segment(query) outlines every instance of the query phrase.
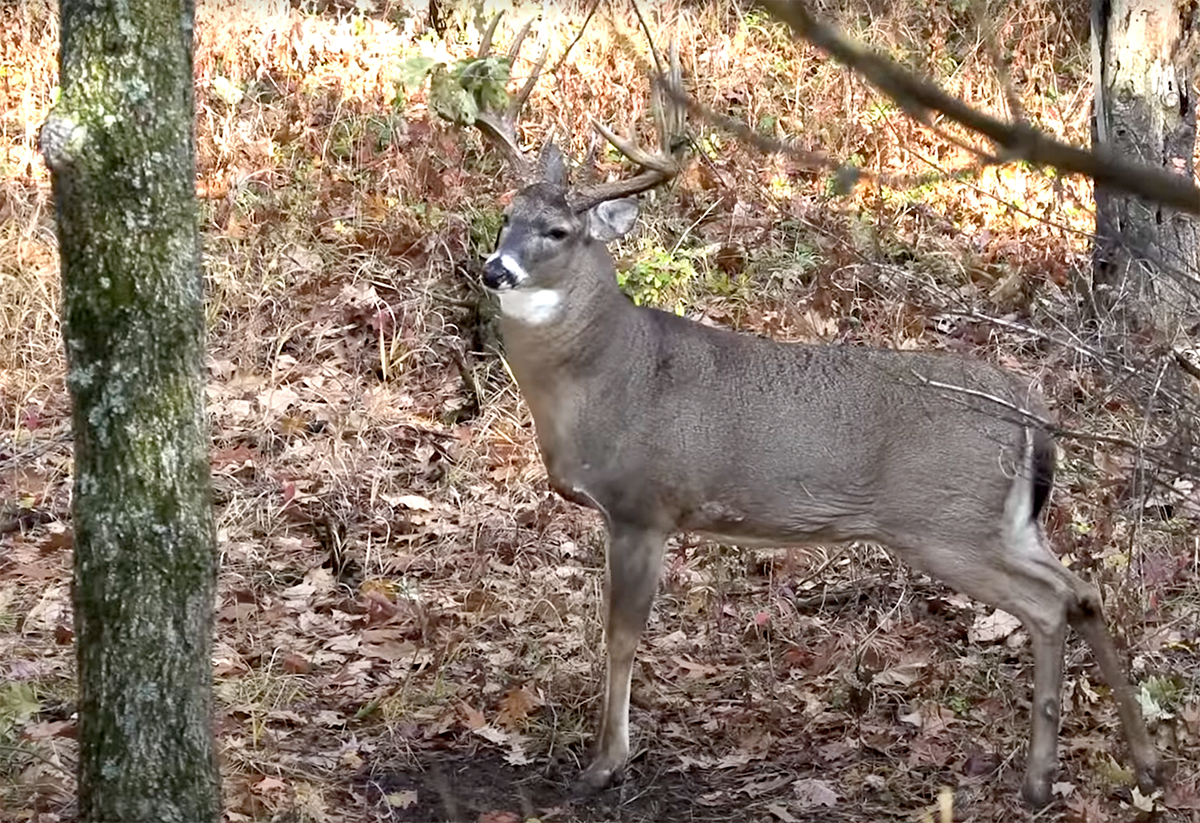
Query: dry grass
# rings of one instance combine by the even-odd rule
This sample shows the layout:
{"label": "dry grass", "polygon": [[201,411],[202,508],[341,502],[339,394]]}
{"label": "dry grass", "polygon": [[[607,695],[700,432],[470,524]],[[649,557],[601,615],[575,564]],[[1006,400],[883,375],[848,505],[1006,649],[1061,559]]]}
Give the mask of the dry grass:
{"label": "dry grass", "polygon": [[[773,807],[801,817],[817,779],[840,796],[820,820],[911,819],[952,782],[960,820],[1013,816],[1027,708],[1028,659],[1018,647],[963,643],[978,609],[867,548],[844,553],[742,552],[685,540],[674,543],[636,677],[634,720],[648,753],[629,788],[596,805],[570,805],[561,786],[575,772],[596,707],[601,629],[596,617],[602,550],[598,521],[548,493],[525,408],[494,354],[471,272],[493,237],[506,184],[478,137],[430,119],[422,94],[397,92],[399,60],[416,53],[469,56],[479,34],[468,26],[442,41],[392,3],[370,17],[226,1],[201,3],[197,56],[199,169],[211,340],[209,397],[222,562],[217,644],[218,720],[229,820],[421,820],[515,810],[547,820],[781,819]],[[831,168],[756,152],[697,124],[704,156],[677,187],[650,205],[640,236],[619,249],[631,270],[686,260],[674,292],[692,314],[789,339],[834,339],[975,350],[1042,377],[1068,423],[1133,428],[1069,353],[983,323],[947,327],[930,306],[968,308],[1052,330],[1075,323],[1068,280],[1086,261],[1089,187],[1018,167],[983,168],[936,130],[915,124],[855,77],[787,38],[772,22],[718,1],[657,5],[655,25],[676,35],[697,99],[762,131],[880,176],[847,197],[831,196]],[[0,820],[69,820],[71,740],[67,403],[57,321],[58,284],[47,175],[35,152],[35,130],[52,98],[57,32],[45,5],[29,0],[0,10],[0,424],[0,520],[22,526],[0,536],[0,656],[8,683],[29,684],[35,710],[18,713],[15,687],[0,683]],[[1145,523],[1127,514],[1128,464],[1072,448],[1050,526],[1065,557],[1104,585],[1114,624],[1131,648],[1138,678],[1156,675],[1179,751],[1172,804],[1195,799],[1198,703],[1192,686],[1196,591],[1189,522]],[[1018,3],[873,4],[826,10],[848,29],[992,112],[1012,108],[991,52],[1003,55],[1024,118],[1082,144],[1088,103],[1080,13],[1066,18],[1053,3]],[[558,74],[538,85],[520,135],[531,146],[553,133],[579,157],[593,146],[584,113],[644,132],[645,87],[634,20],[604,7]],[[1071,656],[1064,716],[1064,780],[1074,789],[1056,813],[1069,820],[1127,820],[1113,713],[1082,654]],[[566,46],[583,9],[551,6],[526,53]]]}

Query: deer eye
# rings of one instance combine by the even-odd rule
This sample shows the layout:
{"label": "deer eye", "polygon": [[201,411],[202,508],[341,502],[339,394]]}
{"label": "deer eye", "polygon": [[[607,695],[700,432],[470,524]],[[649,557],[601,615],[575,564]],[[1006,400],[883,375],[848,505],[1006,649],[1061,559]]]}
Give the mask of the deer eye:
{"label": "deer eye", "polygon": [[552,227],[546,231],[546,235],[551,239],[555,241],[564,241],[569,235],[569,230],[563,227],[560,226],[556,227]]}

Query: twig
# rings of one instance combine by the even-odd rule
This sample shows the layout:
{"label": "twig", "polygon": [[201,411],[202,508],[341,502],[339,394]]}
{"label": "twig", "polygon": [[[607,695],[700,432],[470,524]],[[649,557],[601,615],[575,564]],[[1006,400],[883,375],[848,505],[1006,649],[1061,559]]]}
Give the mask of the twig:
{"label": "twig", "polygon": [[552,68],[550,73],[556,76],[564,64],[569,54],[581,39],[589,23],[603,0],[594,0],[592,5],[581,26],[573,39],[568,45],[566,49]]}
{"label": "twig", "polygon": [[1200,380],[1200,368],[1181,352],[1177,350],[1172,350],[1172,356],[1179,368],[1194,379]]}
{"label": "twig", "polygon": [[976,22],[983,34],[985,49],[996,73],[1004,94],[1010,117],[1015,121],[1023,123],[1027,121],[1023,105],[1012,84],[1007,62],[1002,59],[996,36],[997,22],[988,18],[986,2],[975,2],[973,10],[976,17]]}
{"label": "twig", "polygon": [[1024,324],[987,315],[974,310],[951,310],[941,312],[945,315],[988,323],[1003,328],[1027,334],[1073,351],[1111,369],[1133,375],[1138,373],[1134,367],[1114,361],[1101,351],[1082,343],[1064,339],[1058,336]]}
{"label": "twig", "polygon": [[655,65],[657,77],[661,80],[665,81],[667,75],[657,50],[654,44],[653,37],[638,5],[637,0],[630,0],[631,6],[647,40],[650,52]]}
{"label": "twig", "polygon": [[1000,397],[978,390],[934,380],[926,377],[915,370],[910,370],[913,375],[920,382],[925,385],[984,400],[1006,409],[1017,413],[1019,417],[1028,422],[1033,423],[1048,431],[1054,430],[1056,426],[1052,421]]}
{"label": "twig", "polygon": [[23,451],[18,451],[15,442],[11,444],[13,449],[11,454],[0,458],[0,471],[7,471],[24,465],[63,444],[72,442],[73,434],[68,425],[64,425],[65,431],[55,434],[50,438],[39,442],[27,448]]}
{"label": "twig", "polygon": [[50,767],[73,779],[75,778],[74,773],[46,756],[29,748],[4,744],[0,744],[0,752],[3,752],[16,755],[25,755],[40,761]]}
{"label": "twig", "polygon": [[842,545],[814,571],[802,579],[794,582],[793,586],[798,589],[810,582],[813,582],[820,578],[829,567],[846,553],[848,546]]}
{"label": "twig", "polygon": [[1134,451],[1141,458],[1145,457],[1161,465],[1166,465],[1167,461],[1162,448],[1148,448],[1143,440],[1141,443],[1122,437],[1066,428],[1029,410],[989,393],[953,384],[932,380],[913,370],[912,375],[922,383],[931,387],[984,400],[1016,414],[1022,421],[1038,426],[1054,436],[1062,438],[1109,444]]}

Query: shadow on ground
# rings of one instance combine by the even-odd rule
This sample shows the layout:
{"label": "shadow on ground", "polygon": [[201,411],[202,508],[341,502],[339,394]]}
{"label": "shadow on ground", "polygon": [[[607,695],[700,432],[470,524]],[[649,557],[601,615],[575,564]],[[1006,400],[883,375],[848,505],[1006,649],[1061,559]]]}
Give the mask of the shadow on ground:
{"label": "shadow on ground", "polygon": [[521,823],[532,819],[547,823],[599,823],[612,820],[621,823],[717,823],[748,823],[752,821],[819,821],[831,823],[881,819],[896,813],[856,805],[855,809],[820,806],[800,811],[793,785],[799,776],[792,770],[763,766],[750,772],[702,770],[652,773],[634,763],[627,781],[607,791],[585,797],[572,791],[571,779],[579,772],[569,765],[541,771],[531,765],[511,766],[500,754],[481,752],[474,755],[448,754],[422,758],[421,763],[378,767],[373,775],[363,777],[360,784],[382,819],[402,823]]}

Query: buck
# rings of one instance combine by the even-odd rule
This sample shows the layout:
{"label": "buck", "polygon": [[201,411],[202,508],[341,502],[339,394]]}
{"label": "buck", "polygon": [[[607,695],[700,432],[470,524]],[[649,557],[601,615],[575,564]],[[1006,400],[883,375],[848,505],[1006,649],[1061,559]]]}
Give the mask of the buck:
{"label": "buck", "polygon": [[1022,794],[1035,807],[1048,803],[1055,775],[1066,627],[1073,626],[1089,644],[1115,701],[1140,784],[1147,791],[1157,783],[1160,762],[1102,616],[1100,592],[1067,569],[1050,550],[1040,519],[1052,488],[1056,450],[1046,426],[1047,415],[1030,382],[980,360],[950,354],[901,352],[846,345],[787,344],[718,328],[633,303],[619,289],[607,244],[632,230],[639,212],[633,196],[667,180],[682,166],[669,124],[662,128],[663,147],[653,155],[598,125],[605,137],[644,169],[633,179],[571,189],[563,155],[550,143],[533,175],[516,146],[513,107],[501,118],[485,112],[482,127],[530,182],[514,196],[484,271],[484,285],[499,297],[501,335],[508,363],[533,416],[538,444],[552,486],[562,497],[602,513],[608,531],[605,627],[607,669],[596,753],[581,782],[602,789],[623,773],[629,753],[629,708],[632,662],[656,592],[666,538],[682,530],[741,545],[791,545],[871,541],[885,546],[913,567],[1020,619],[1031,640],[1034,669],[1031,730]]}

